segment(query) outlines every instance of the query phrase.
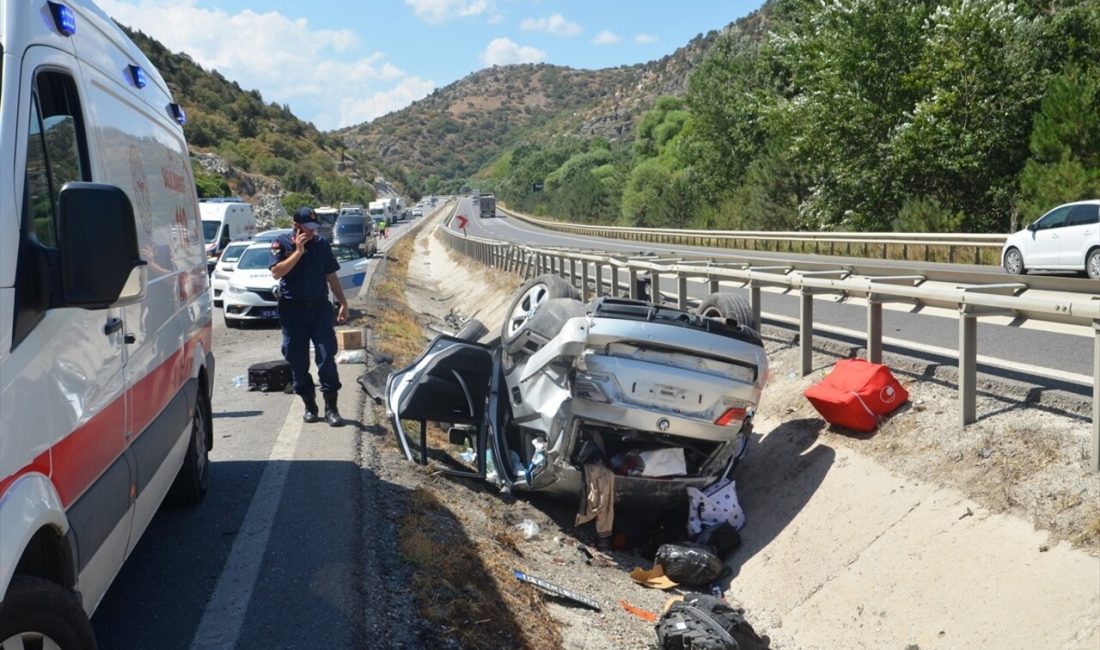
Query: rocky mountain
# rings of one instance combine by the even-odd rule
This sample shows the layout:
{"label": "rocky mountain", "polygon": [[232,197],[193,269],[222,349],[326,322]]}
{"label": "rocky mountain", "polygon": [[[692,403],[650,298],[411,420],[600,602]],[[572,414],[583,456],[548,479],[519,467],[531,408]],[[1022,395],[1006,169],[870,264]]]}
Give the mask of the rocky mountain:
{"label": "rocky mountain", "polygon": [[[720,32],[703,33],[665,57],[647,63],[588,71],[537,63],[486,68],[433,92],[429,97],[371,122],[334,132],[346,147],[390,170],[402,168],[408,181],[433,190],[433,182],[467,178],[506,149],[526,139],[567,135],[631,142],[636,122],[663,95],[683,95],[691,70],[701,61]],[[760,34],[769,3],[764,8],[724,28],[741,30],[748,35]]]}

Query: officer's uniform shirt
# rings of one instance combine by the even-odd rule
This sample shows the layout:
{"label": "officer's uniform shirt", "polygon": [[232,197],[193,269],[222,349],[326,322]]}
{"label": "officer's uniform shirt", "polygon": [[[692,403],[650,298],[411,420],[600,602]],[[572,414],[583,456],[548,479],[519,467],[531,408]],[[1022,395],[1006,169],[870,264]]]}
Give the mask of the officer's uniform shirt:
{"label": "officer's uniform shirt", "polygon": [[[326,276],[339,270],[340,266],[331,249],[329,242],[318,234],[306,244],[305,252],[294,267],[279,280],[279,300],[294,301],[328,301],[328,288]],[[272,241],[269,268],[285,259],[296,250],[292,235],[283,235]]]}

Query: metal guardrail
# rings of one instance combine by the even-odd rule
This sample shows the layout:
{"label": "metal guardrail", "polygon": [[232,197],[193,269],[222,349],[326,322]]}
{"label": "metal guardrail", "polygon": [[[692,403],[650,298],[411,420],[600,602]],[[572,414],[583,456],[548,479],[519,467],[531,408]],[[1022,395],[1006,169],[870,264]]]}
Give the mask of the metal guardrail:
{"label": "metal guardrail", "polygon": [[[533,247],[461,235],[443,227],[443,238],[449,247],[484,264],[529,278],[545,273],[554,273],[579,286],[584,302],[606,292],[616,296],[624,292],[635,300],[646,295],[653,302],[673,301],[681,309],[689,308],[688,281],[692,279],[706,281],[710,293],[718,292],[722,281],[737,282],[749,290],[754,328],[761,328],[762,287],[779,287],[800,297],[799,338],[802,376],[812,372],[814,294],[830,294],[867,299],[867,356],[871,362],[882,362],[882,307],[888,301],[955,309],[960,320],[958,354],[960,425],[976,422],[977,366],[977,321],[980,317],[997,315],[1089,326],[1094,329],[1093,418],[1090,452],[1093,470],[1100,471],[1100,296],[1093,294],[1035,294],[1026,284],[1015,282],[965,285],[931,281],[924,275],[857,275],[845,267],[828,270],[800,270],[787,265],[772,266],[716,263],[710,260],[687,260],[680,258],[620,257],[596,251]],[[675,285],[675,291],[663,291],[665,280]]]}
{"label": "metal guardrail", "polygon": [[915,252],[924,261],[936,261],[934,251],[946,249],[946,259],[940,261],[1000,265],[1000,252],[1007,238],[1005,234],[913,233],[809,232],[787,231],[738,231],[647,228],[577,224],[541,219],[505,208],[498,203],[497,209],[509,216],[546,229],[588,236],[667,244],[680,244],[708,247],[792,252],[869,257],[888,259],[912,260],[911,253]]}

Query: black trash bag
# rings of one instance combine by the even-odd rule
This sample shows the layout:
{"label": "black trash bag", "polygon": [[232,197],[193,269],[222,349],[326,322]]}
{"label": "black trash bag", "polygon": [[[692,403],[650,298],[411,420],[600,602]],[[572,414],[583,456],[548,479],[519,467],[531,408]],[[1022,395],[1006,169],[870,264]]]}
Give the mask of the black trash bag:
{"label": "black trash bag", "polygon": [[683,600],[672,603],[658,621],[655,628],[661,650],[770,650],[770,637],[758,635],[744,617],[744,609],[735,609],[713,596],[701,594],[686,594]]}
{"label": "black trash bag", "polygon": [[712,548],[696,544],[683,543],[679,544],[664,544],[658,549],[654,562],[662,566],[667,577],[678,583],[688,585],[708,585],[725,576],[730,570],[715,553]]}
{"label": "black trash bag", "polygon": [[728,522],[724,522],[714,527],[706,529],[693,539],[695,542],[702,545],[713,547],[719,557],[725,557],[741,545],[741,539],[737,530]]}

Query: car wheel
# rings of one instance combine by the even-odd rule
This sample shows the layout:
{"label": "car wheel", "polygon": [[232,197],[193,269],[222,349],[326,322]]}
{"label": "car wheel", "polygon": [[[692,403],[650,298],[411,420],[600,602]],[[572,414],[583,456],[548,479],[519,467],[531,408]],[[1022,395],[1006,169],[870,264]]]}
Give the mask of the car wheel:
{"label": "car wheel", "polygon": [[1091,251],[1088,255],[1086,261],[1086,273],[1089,278],[1094,279],[1100,279],[1100,247]]}
{"label": "car wheel", "polygon": [[191,436],[184,461],[167,496],[167,500],[171,505],[182,506],[195,506],[203,500],[209,484],[209,447],[208,442],[211,432],[212,420],[207,395],[200,385],[195,407],[192,412]]}
{"label": "car wheel", "polygon": [[515,294],[507,313],[508,315],[502,326],[501,342],[511,352],[509,348],[518,342],[524,329],[528,325],[538,308],[548,300],[559,298],[567,298],[578,299],[579,295],[576,289],[562,278],[545,273],[530,280],[520,287]]}
{"label": "car wheel", "polygon": [[711,293],[700,304],[696,311],[704,317],[722,319],[722,320],[731,319],[744,326],[753,327],[753,317],[751,307],[743,298],[727,293]]}
{"label": "car wheel", "polygon": [[40,578],[18,575],[12,578],[0,608],[0,648],[38,648],[60,650],[94,650],[96,646],[93,630],[80,602],[73,592],[53,582]]}
{"label": "car wheel", "polygon": [[1009,248],[1004,257],[1003,266],[1007,273],[1017,275],[1021,275],[1026,273],[1026,269],[1023,260],[1022,255],[1017,248]]}

